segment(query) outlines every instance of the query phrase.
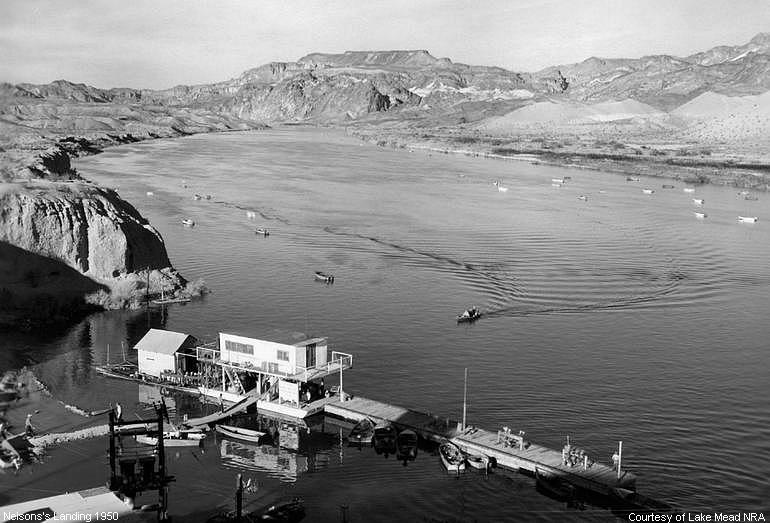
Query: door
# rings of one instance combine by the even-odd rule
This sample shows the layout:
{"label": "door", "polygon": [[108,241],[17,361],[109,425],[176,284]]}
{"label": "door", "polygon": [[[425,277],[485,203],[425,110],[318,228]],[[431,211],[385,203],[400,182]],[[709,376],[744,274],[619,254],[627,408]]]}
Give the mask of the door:
{"label": "door", "polygon": [[306,368],[311,368],[315,367],[316,363],[316,344],[314,343],[306,346]]}

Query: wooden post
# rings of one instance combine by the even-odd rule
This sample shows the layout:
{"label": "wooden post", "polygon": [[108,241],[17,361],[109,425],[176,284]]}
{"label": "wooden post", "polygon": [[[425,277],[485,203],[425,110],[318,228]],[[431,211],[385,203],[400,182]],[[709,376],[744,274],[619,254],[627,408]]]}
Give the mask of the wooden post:
{"label": "wooden post", "polygon": [[343,381],[343,363],[341,358],[340,361],[340,383],[339,387],[340,399],[341,402],[344,402]]}
{"label": "wooden post", "polygon": [[588,466],[588,457],[586,454],[584,457],[584,470],[587,470]]}
{"label": "wooden post", "polygon": [[621,472],[622,452],[622,441],[619,441],[618,453],[618,457],[617,476],[619,480],[621,477]]}
{"label": "wooden post", "polygon": [[110,468],[110,490],[117,490],[116,457],[115,432],[115,414],[114,410],[110,410],[108,414],[110,439],[109,444]]}
{"label": "wooden post", "polygon": [[242,517],[243,486],[242,474],[237,474],[236,489],[235,504],[236,502],[236,513],[237,521],[241,522],[240,521]]}
{"label": "wooden post", "polygon": [[464,384],[463,409],[462,425],[461,430],[464,431],[466,427],[466,412],[467,390],[467,381],[468,371],[465,367]]}

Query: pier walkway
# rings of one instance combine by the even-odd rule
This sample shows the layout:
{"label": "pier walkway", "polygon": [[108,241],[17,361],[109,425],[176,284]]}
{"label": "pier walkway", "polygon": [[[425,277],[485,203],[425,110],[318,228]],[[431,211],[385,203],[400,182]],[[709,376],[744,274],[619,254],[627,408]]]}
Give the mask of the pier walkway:
{"label": "pier walkway", "polygon": [[467,453],[485,455],[496,460],[498,466],[517,471],[525,471],[533,474],[538,471],[561,477],[578,487],[605,495],[610,494],[614,488],[635,489],[636,475],[624,471],[619,479],[616,470],[594,461],[587,467],[583,463],[573,466],[565,465],[561,451],[535,444],[516,434],[489,431],[476,428],[459,431],[457,421],[360,397],[356,397],[343,402],[338,401],[328,403],[324,410],[328,414],[355,421],[368,418],[376,422],[389,422],[400,429],[408,428],[415,431],[424,439],[435,441],[449,439]]}

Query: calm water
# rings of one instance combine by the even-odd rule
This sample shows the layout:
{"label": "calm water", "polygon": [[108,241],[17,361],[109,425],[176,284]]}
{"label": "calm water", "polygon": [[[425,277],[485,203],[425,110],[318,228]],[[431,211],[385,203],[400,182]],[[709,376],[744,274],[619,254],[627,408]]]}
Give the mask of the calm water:
{"label": "calm water", "polygon": [[[121,312],[95,315],[68,332],[3,339],[9,366],[31,365],[57,398],[86,407],[119,398],[131,406],[148,393],[133,385],[94,377],[90,364],[122,359],[121,342],[131,347],[152,324],[213,339],[220,330],[259,336],[275,328],[327,336],[333,349],[354,353],[355,368],[345,376],[345,388],[356,394],[455,417],[462,411],[463,369],[469,368],[469,422],[493,430],[504,424],[527,432],[531,439],[559,449],[567,436],[604,462],[622,439],[625,464],[637,474],[639,491],[689,510],[744,511],[770,508],[770,412],[767,395],[770,372],[768,305],[770,296],[770,196],[747,202],[731,188],[698,187],[695,194],[661,187],[663,179],[626,182],[623,176],[513,162],[379,149],[328,131],[293,129],[200,136],[120,147],[77,162],[78,171],[103,185],[115,187],[161,231],[174,264],[188,279],[204,278],[213,292],[205,299],[150,315]],[[261,490],[247,499],[257,506],[279,495],[305,497],[310,521],[339,521],[339,505],[349,505],[351,521],[615,520],[613,513],[598,506],[577,512],[536,492],[533,479],[514,474],[447,476],[428,448],[409,466],[339,444],[341,426],[321,419],[299,438],[299,450],[240,449],[241,456],[269,453],[265,467],[249,471]],[[222,459],[222,443],[211,438],[202,453],[181,452],[170,463],[179,480],[171,493],[172,513],[194,520],[213,507],[229,504],[237,459]],[[0,475],[0,484],[10,502],[35,497],[34,490],[87,487],[105,480],[104,442],[86,442],[57,450],[25,480]],[[454,316],[470,305],[479,305],[486,315],[474,325],[455,325]],[[328,287],[313,280],[315,269],[334,273],[336,282]],[[695,219],[692,197],[705,198],[706,220]],[[176,398],[178,412],[198,408],[192,401]],[[758,224],[737,224],[737,215],[759,216]],[[563,188],[551,187],[551,178],[573,177]],[[502,194],[491,183],[498,178],[510,189]],[[270,237],[254,236],[256,226],[268,227]],[[188,216],[198,224],[189,230],[179,222]],[[194,193],[213,195],[211,200],[193,201]],[[247,220],[247,210],[257,211],[257,220]]]}

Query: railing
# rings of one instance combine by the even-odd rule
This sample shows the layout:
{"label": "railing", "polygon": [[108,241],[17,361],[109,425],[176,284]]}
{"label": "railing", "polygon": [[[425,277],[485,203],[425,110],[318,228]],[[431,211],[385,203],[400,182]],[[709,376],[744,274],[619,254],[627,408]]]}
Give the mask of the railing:
{"label": "railing", "polygon": [[293,371],[288,372],[275,368],[270,368],[269,364],[274,362],[259,361],[259,365],[248,363],[237,363],[221,359],[219,350],[205,347],[196,347],[198,359],[248,372],[255,372],[287,378],[303,378],[304,381],[308,381],[314,373],[322,371],[329,373],[337,371],[341,368],[343,369],[351,368],[353,364],[353,356],[350,354],[336,351],[332,351],[331,355],[331,359],[324,364],[309,367],[301,366],[295,366]]}

